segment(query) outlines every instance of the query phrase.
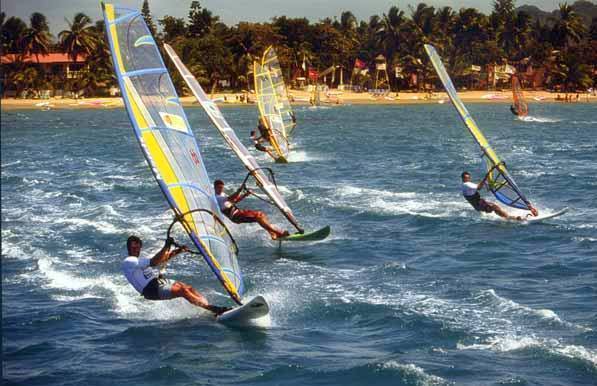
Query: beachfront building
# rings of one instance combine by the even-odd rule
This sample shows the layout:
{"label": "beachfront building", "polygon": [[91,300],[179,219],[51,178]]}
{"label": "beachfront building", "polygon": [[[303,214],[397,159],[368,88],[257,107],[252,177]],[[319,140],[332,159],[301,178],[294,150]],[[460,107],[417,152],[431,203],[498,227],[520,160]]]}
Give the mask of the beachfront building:
{"label": "beachfront building", "polygon": [[[80,79],[85,71],[87,71],[86,58],[85,54],[79,54],[76,60],[64,53],[57,52],[44,55],[34,55],[6,54],[1,56],[2,71],[1,78],[2,95],[6,97],[31,97],[48,98],[52,96],[70,96],[65,86]],[[28,77],[26,73],[26,68],[36,68],[36,72]]]}

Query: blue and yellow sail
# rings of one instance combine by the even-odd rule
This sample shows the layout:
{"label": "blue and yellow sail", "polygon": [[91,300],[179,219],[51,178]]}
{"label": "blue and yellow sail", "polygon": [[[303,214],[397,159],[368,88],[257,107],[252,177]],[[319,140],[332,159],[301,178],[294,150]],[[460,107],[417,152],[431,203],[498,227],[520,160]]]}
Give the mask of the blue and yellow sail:
{"label": "blue and yellow sail", "polygon": [[237,258],[238,248],[225,226],[196,140],[192,132],[158,48],[140,12],[102,3],[105,24],[115,69],[125,105],[137,138],[149,166],[167,201],[196,247],[233,300],[240,305],[244,289],[243,280]]}
{"label": "blue and yellow sail", "polygon": [[531,210],[532,206],[530,202],[521,191],[512,178],[506,168],[505,164],[496,154],[464,105],[459,97],[455,88],[442,62],[440,57],[433,46],[426,44],[424,47],[444,87],[454,106],[471,134],[477,142],[483,152],[483,156],[485,160],[488,174],[488,185],[489,189],[499,201],[509,206],[520,209]]}

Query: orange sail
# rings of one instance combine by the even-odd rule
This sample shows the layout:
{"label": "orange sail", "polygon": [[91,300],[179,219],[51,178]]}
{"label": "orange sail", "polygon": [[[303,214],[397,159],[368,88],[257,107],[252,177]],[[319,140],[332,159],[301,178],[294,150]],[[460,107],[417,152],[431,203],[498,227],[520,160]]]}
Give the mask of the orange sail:
{"label": "orange sail", "polygon": [[512,81],[513,103],[512,108],[511,106],[512,113],[520,117],[528,116],[528,106],[525,100],[520,83],[516,75],[512,75],[511,79]]}

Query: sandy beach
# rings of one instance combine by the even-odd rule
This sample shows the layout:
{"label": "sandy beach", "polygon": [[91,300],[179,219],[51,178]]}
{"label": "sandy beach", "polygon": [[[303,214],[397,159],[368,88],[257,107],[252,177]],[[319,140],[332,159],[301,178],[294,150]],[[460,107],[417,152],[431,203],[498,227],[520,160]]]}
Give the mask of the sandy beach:
{"label": "sandy beach", "polygon": [[[331,90],[327,92],[320,92],[322,104],[396,104],[443,103],[450,102],[445,92],[425,93],[421,92],[393,92],[380,96],[365,92],[359,93],[349,91]],[[64,98],[36,99],[21,99],[9,98],[1,99],[1,110],[36,109],[46,110],[57,109],[82,109],[105,108],[118,108],[123,106],[123,101],[119,96],[110,98],[82,98],[78,99]],[[461,99],[469,103],[511,103],[511,90],[502,90],[500,91],[469,91],[459,92]],[[558,95],[561,99],[564,104],[565,93],[553,93],[545,91],[525,91],[526,100],[531,103],[550,102],[558,101]],[[218,93],[213,95],[213,99],[220,105],[251,105],[239,101],[240,93]],[[308,105],[311,93],[301,90],[290,90],[289,94],[293,105]],[[572,103],[597,103],[597,96],[583,93],[576,100],[576,94],[569,94]],[[180,98],[184,106],[198,105],[193,96],[185,96]],[[249,98],[254,104],[255,95],[250,93]]]}

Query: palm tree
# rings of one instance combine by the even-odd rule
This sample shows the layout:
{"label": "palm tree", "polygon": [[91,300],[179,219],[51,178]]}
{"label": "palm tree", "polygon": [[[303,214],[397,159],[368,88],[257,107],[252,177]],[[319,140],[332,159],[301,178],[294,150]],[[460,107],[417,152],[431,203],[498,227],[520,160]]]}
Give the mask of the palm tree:
{"label": "palm tree", "polygon": [[406,24],[406,20],[404,16],[404,12],[400,10],[397,6],[392,6],[386,15],[385,13],[381,19],[380,24],[376,32],[376,35],[381,46],[384,47],[384,53],[386,58],[392,59],[395,52],[400,50],[403,38],[402,37],[403,30]]}
{"label": "palm tree", "polygon": [[341,13],[340,22],[340,30],[344,32],[351,31],[351,32],[355,32],[357,28],[358,24],[357,20],[353,13],[349,11],[345,11]]}
{"label": "palm tree", "polygon": [[82,13],[77,13],[72,22],[66,20],[69,25],[70,30],[64,30],[59,33],[60,44],[68,55],[76,62],[78,56],[82,54],[89,55],[97,48],[97,38],[92,25],[91,24],[91,19],[86,15]]}
{"label": "palm tree", "polygon": [[1,37],[2,43],[2,53],[20,53],[21,49],[20,48],[21,38],[24,34],[27,29],[27,24],[17,17],[10,17],[4,21],[5,15],[2,11]]}
{"label": "palm tree", "polygon": [[21,71],[15,71],[12,76],[9,82],[14,84],[16,88],[17,92],[17,98],[21,93],[21,92],[35,86],[39,84],[41,80],[39,72],[33,67],[23,68]]}
{"label": "palm tree", "polygon": [[580,16],[574,12],[571,6],[567,2],[559,5],[560,18],[557,22],[552,31],[552,41],[554,41],[556,47],[562,48],[565,50],[569,47],[570,43],[578,43],[582,38],[586,30],[584,25]]}
{"label": "palm tree", "polygon": [[30,27],[26,30],[21,38],[21,44],[23,55],[35,55],[37,62],[39,62],[39,55],[48,55],[51,44],[51,36],[46,18],[43,14],[36,12],[30,16]]}

